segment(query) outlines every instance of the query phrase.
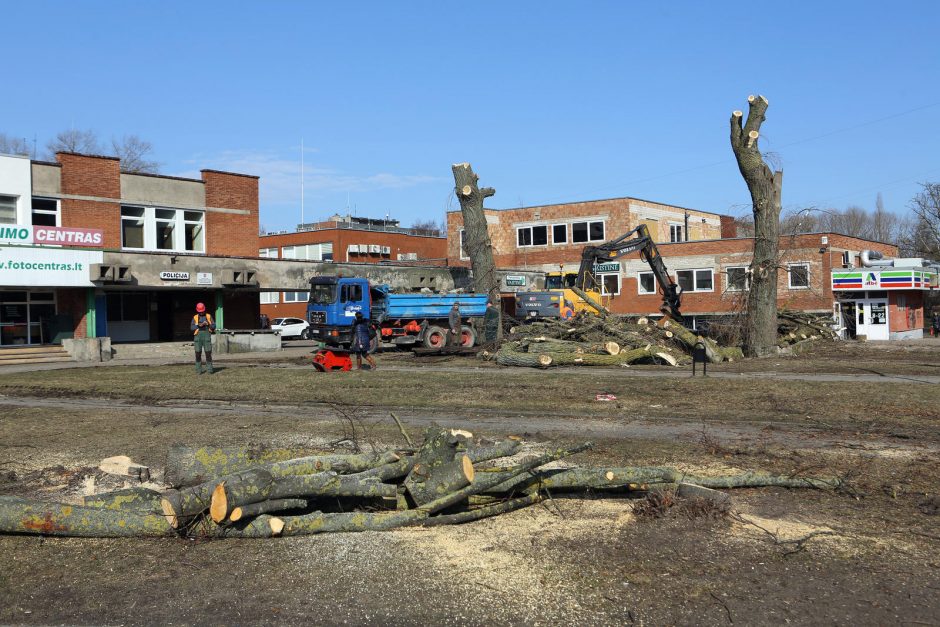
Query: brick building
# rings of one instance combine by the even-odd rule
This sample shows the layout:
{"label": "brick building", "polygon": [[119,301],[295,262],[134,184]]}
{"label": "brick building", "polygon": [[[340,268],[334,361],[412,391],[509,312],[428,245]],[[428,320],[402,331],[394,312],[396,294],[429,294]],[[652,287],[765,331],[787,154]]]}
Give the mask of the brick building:
{"label": "brick building", "polygon": [[114,342],[183,339],[190,336],[188,325],[196,301],[203,301],[215,312],[217,320],[232,327],[255,326],[259,310],[258,295],[244,291],[252,274],[243,258],[258,256],[258,177],[203,169],[200,179],[193,179],[122,172],[118,158],[58,152],[55,162],[32,161],[24,157],[0,155],[0,346],[47,343],[65,338],[109,336]]}
{"label": "brick building", "polygon": [[[400,227],[398,221],[334,215],[328,221],[299,225],[297,231],[267,234],[260,237],[258,254],[263,258],[293,259],[342,263],[389,264],[401,265],[444,266],[447,260],[447,238],[435,231]],[[304,291],[269,291],[261,294],[261,310],[272,319],[279,317],[305,317],[308,293]]]}
{"label": "brick building", "polygon": [[[581,250],[585,245],[602,243],[620,236],[645,223],[656,242],[677,242],[735,236],[734,219],[728,216],[633,198],[620,198],[499,210],[485,209],[496,267],[558,270],[558,264],[580,259]],[[447,213],[448,243],[447,258],[451,265],[470,265],[463,249],[463,219],[459,210]]]}
{"label": "brick building", "polygon": [[[671,275],[682,290],[682,310],[693,327],[741,309],[748,285],[753,238],[737,238],[732,217],[629,198],[617,199],[486,212],[497,267],[573,272],[578,270],[584,245],[604,243],[634,229],[640,222],[647,224]],[[778,277],[778,306],[820,313],[830,313],[843,320],[847,335],[879,339],[919,337],[924,324],[924,294],[930,291],[938,270],[915,265],[923,260],[896,260],[902,267],[862,268],[861,253],[865,250],[877,251],[887,258],[899,254],[895,246],[834,233],[816,233],[781,237]],[[615,313],[626,315],[657,315],[662,299],[652,271],[637,253],[594,267],[607,305]],[[458,212],[448,213],[448,260],[452,265],[470,264],[462,248],[462,215]]]}

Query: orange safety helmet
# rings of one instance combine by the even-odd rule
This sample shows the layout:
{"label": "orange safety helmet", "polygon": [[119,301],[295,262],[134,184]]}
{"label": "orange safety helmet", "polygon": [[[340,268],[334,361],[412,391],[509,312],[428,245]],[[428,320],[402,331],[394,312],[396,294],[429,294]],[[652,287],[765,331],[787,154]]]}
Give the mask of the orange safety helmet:
{"label": "orange safety helmet", "polygon": [[196,309],[197,313],[203,313],[206,311],[206,307],[204,303],[200,302],[196,304]]}

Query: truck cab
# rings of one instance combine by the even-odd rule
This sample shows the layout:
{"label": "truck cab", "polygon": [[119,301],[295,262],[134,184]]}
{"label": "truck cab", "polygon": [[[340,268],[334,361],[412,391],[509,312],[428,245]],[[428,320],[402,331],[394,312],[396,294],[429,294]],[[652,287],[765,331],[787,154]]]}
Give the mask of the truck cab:
{"label": "truck cab", "polygon": [[373,313],[371,288],[366,278],[315,277],[310,280],[310,293],[307,310],[307,318],[311,339],[316,339],[331,345],[347,345],[351,343],[351,328],[357,312],[361,312],[366,319],[373,319]]}

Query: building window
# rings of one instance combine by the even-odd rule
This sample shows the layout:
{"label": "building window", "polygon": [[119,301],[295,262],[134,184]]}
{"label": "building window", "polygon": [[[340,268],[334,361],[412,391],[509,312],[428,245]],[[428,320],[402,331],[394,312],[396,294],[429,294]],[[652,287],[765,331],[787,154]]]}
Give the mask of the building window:
{"label": "building window", "polygon": [[184,242],[185,250],[196,252],[205,252],[204,223],[204,213],[196,211],[183,211],[185,240]]}
{"label": "building window", "polygon": [[460,228],[459,233],[459,247],[460,245],[459,255],[460,259],[468,259],[469,257],[466,251],[465,244],[465,230]]}
{"label": "building window", "polygon": [[804,289],[809,287],[809,263],[800,263],[798,264],[788,264],[788,285],[790,289]]}
{"label": "building window", "polygon": [[638,288],[638,294],[654,294],[657,292],[656,285],[655,276],[653,272],[640,272],[637,274]]}
{"label": "building window", "polygon": [[279,304],[279,292],[260,292],[260,304]]}
{"label": "building window", "polygon": [[0,195],[0,224],[16,224],[16,207],[17,197],[5,196]]}
{"label": "building window", "polygon": [[713,269],[697,269],[695,270],[681,270],[676,272],[677,283],[683,292],[702,292],[713,291]]}
{"label": "building window", "polygon": [[619,273],[612,273],[608,274],[601,274],[597,277],[601,287],[601,295],[615,296],[620,294],[621,278]]}
{"label": "building window", "polygon": [[283,292],[283,303],[290,303],[307,302],[309,298],[309,292],[303,291],[297,291],[293,292]]}
{"label": "building window", "polygon": [[121,214],[122,236],[122,248],[142,249],[145,247],[144,240],[144,208],[138,207],[121,207]]}
{"label": "building window", "polygon": [[567,244],[567,224],[557,224],[552,226],[552,244]]}
{"label": "building window", "polygon": [[726,267],[727,283],[727,291],[745,291],[749,289],[749,273],[747,267]]}
{"label": "building window", "polygon": [[572,222],[572,243],[581,243],[591,241],[601,241],[605,239],[604,234],[605,230],[603,221],[592,221],[588,222]]}
{"label": "building window", "polygon": [[548,227],[544,225],[539,226],[523,227],[517,228],[517,247],[532,246],[542,246],[547,245],[548,241],[547,239]]}
{"label": "building window", "polygon": [[674,243],[683,241],[683,226],[680,224],[670,224],[670,242]]}
{"label": "building window", "polygon": [[59,223],[59,205],[57,200],[53,199],[34,197],[32,199],[32,224],[35,226],[41,226],[56,227]]}
{"label": "building window", "polygon": [[271,248],[265,248],[259,249],[259,258],[273,258],[275,259],[279,257],[279,251],[277,247]]}
{"label": "building window", "polygon": [[180,252],[205,252],[204,212],[147,207],[121,206],[122,247],[130,249],[176,251]]}

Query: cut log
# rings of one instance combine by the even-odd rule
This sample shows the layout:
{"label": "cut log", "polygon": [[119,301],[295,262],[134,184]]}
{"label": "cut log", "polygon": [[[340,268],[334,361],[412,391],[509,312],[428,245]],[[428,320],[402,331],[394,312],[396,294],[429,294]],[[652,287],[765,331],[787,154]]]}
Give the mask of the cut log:
{"label": "cut log", "polygon": [[553,364],[553,359],[551,355],[545,354],[539,354],[537,357],[538,364],[542,367],[547,367]]}
{"label": "cut log", "polygon": [[307,501],[303,499],[274,499],[245,505],[233,508],[229,517],[230,522],[237,522],[244,518],[266,514],[273,512],[278,512],[295,509],[302,509],[307,507]]}
{"label": "cut log", "polygon": [[[424,442],[414,456],[415,464],[402,484],[418,506],[433,499],[441,483],[460,482],[460,468],[453,465],[456,460],[463,462],[464,456],[470,468],[469,481],[472,481],[472,461],[459,451],[467,450],[472,433],[452,430],[440,430],[428,429]],[[467,483],[453,487],[451,491],[464,487]]]}
{"label": "cut log", "polygon": [[127,511],[147,514],[154,513],[160,513],[161,509],[160,504],[161,494],[154,490],[140,487],[136,487],[83,497],[83,507],[95,507],[120,511]]}
{"label": "cut log", "polygon": [[196,536],[254,538],[268,538],[280,536],[285,525],[283,519],[268,515],[260,515],[253,518],[244,518],[239,522],[220,526],[209,519],[204,519],[204,524],[191,530],[191,535]]}
{"label": "cut log", "polygon": [[154,537],[171,536],[175,534],[164,516],[156,514],[142,514],[121,510],[43,502],[16,497],[0,496],[0,533],[82,537]]}
{"label": "cut log", "polygon": [[595,309],[597,310],[598,314],[603,317],[604,316],[610,315],[610,311],[600,303],[595,300],[588,294],[578,287],[571,287],[572,291]]}
{"label": "cut log", "polygon": [[[285,526],[283,532],[283,536],[312,534],[334,531],[349,531],[386,530],[420,523],[436,512],[466,501],[469,497],[483,492],[495,486],[494,479],[488,479],[477,481],[462,489],[414,509],[391,513],[352,513],[330,514],[316,513],[304,516],[284,517]],[[593,443],[587,443],[567,449],[558,449],[544,454],[522,463],[513,469],[511,479],[528,471],[551,462],[590,448]]]}
{"label": "cut log", "polygon": [[512,456],[519,448],[521,444],[518,440],[508,439],[492,444],[474,446],[467,450],[467,454],[473,463],[476,463],[493,459]]}
{"label": "cut log", "polygon": [[417,463],[404,484],[414,503],[420,506],[470,485],[474,479],[474,468],[469,455],[461,454],[448,463],[429,467]]}
{"label": "cut log", "polygon": [[[264,501],[275,497],[269,496],[275,481],[272,474],[260,468],[253,468],[244,472],[229,476],[214,487],[210,497],[210,505],[209,510],[210,518],[218,524],[228,518],[233,509],[239,505]],[[320,477],[322,473],[314,476]]]}
{"label": "cut log", "polygon": [[612,341],[608,341],[610,342],[605,342],[603,346],[607,354],[614,356],[618,355],[621,351],[620,345]]}
{"label": "cut log", "polygon": [[253,447],[211,447],[193,448],[179,445],[171,448],[167,456],[165,483],[176,488],[197,485],[224,476],[238,473],[257,466],[267,466],[279,463],[283,464],[272,471],[279,476],[326,471],[334,471],[344,473],[357,473],[387,463],[399,457],[391,452],[380,455],[366,454],[347,455],[329,454],[311,454],[311,449],[296,449]]}
{"label": "cut log", "polygon": [[[340,475],[330,472],[285,477],[269,481],[256,469],[244,473],[237,479],[231,478],[216,485],[211,493],[209,510],[211,519],[217,523],[224,521],[235,508],[262,501],[292,498],[344,496],[362,498],[396,498],[396,485],[382,483],[373,476],[363,477],[359,475]],[[253,477],[248,475],[258,472]]]}
{"label": "cut log", "polygon": [[675,357],[664,352],[655,352],[654,355],[659,359],[669,364],[674,367],[678,365],[678,362]]}
{"label": "cut log", "polygon": [[[485,493],[503,493],[545,488],[556,491],[625,488],[629,490],[645,489],[647,484],[675,481],[681,476],[674,468],[664,467],[627,467],[623,468],[579,468],[540,470],[498,483]],[[500,476],[508,477],[509,473],[505,471],[494,472],[480,471],[477,475],[477,481],[496,479]]]}

